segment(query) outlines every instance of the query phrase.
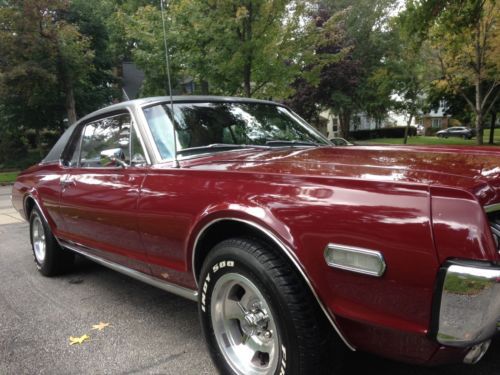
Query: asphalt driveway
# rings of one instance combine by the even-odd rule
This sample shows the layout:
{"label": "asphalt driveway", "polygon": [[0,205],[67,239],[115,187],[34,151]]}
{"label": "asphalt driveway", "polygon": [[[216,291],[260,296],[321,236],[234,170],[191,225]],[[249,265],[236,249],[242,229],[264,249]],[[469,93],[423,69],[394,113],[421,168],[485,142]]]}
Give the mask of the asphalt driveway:
{"label": "asphalt driveway", "polygon": [[[204,344],[197,316],[196,304],[139,282],[80,258],[73,272],[56,278],[43,278],[36,270],[31,253],[28,237],[28,226],[11,210],[9,201],[10,187],[0,187],[0,374],[210,374],[215,373]],[[500,340],[496,339],[492,347],[480,364],[474,366],[458,365],[435,368],[426,368],[401,364],[360,353],[350,355],[346,365],[338,375],[345,375],[354,373],[420,375],[454,374],[459,375],[500,374]],[[78,337],[88,333],[91,340],[80,345],[69,346],[69,336]],[[100,322],[110,323],[110,326],[101,331],[90,329]]]}

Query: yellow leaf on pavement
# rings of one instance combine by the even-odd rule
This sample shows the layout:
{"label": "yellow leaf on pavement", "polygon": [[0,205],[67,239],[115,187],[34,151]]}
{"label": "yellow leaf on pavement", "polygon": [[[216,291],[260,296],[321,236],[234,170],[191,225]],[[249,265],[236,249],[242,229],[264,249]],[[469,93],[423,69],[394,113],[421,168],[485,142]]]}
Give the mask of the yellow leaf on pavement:
{"label": "yellow leaf on pavement", "polygon": [[70,339],[70,345],[81,344],[85,341],[89,340],[90,338],[91,337],[85,334],[83,336],[79,337],[72,337],[72,336],[68,339]]}
{"label": "yellow leaf on pavement", "polygon": [[109,324],[111,323],[107,323],[99,322],[101,323],[92,326],[92,330],[97,330],[101,331],[105,328],[111,325]]}

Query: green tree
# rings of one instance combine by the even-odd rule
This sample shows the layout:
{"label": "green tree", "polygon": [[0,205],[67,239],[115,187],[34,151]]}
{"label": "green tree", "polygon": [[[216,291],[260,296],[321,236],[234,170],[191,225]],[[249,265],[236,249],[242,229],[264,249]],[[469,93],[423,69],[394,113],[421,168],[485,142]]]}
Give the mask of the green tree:
{"label": "green tree", "polygon": [[80,115],[88,113],[102,106],[113,101],[121,96],[118,90],[118,82],[115,69],[122,61],[113,48],[111,41],[111,28],[109,22],[115,10],[115,0],[71,0],[68,11],[65,15],[65,21],[77,27],[79,32],[90,41],[89,47],[93,54],[92,66],[84,80],[81,77],[75,86],[75,100],[78,104],[78,111]]}
{"label": "green tree", "polygon": [[61,122],[60,110],[62,102],[70,123],[76,121],[77,116],[76,112],[74,92],[75,84],[87,78],[89,73],[93,69],[92,60],[94,55],[90,47],[90,39],[80,33],[75,26],[62,19],[68,8],[67,1],[30,0],[23,1],[13,0],[0,10],[0,49],[2,53],[0,83],[0,97],[7,111],[19,115],[15,118],[28,128],[52,127],[51,122],[41,122],[47,113],[46,120],[53,120],[57,123]]}
{"label": "green tree", "polygon": [[[409,1],[405,20],[411,29],[424,40],[428,40],[434,51],[435,60],[441,71],[441,79],[435,83],[448,91],[455,92],[462,96],[475,116],[475,124],[478,144],[483,144],[483,121],[495,104],[499,96],[500,52],[500,31],[499,27],[500,13],[498,2],[494,0],[466,0],[458,2],[452,1],[427,0],[422,2]],[[467,90],[470,85],[474,88],[471,96]]]}
{"label": "green tree", "polygon": [[388,37],[392,38],[386,57],[384,66],[380,69],[380,73],[375,76],[377,84],[380,88],[387,90],[392,90],[391,95],[393,98],[393,109],[406,115],[406,125],[403,143],[406,144],[412,120],[415,119],[419,112],[423,111],[426,104],[426,99],[431,81],[436,78],[438,74],[429,62],[431,58],[429,49],[425,46],[421,46],[413,33],[405,27],[405,16],[403,15],[390,21],[391,31]]}
{"label": "green tree", "polygon": [[66,0],[7,0],[0,9],[0,106],[2,114],[0,118],[0,132],[4,135],[17,137],[21,140],[28,140],[31,147],[39,146],[41,154],[54,140],[46,137],[46,130],[55,129],[61,133],[67,125],[77,120],[78,116],[96,109],[112,101],[116,96],[116,89],[111,85],[114,81],[112,69],[116,62],[109,50],[107,19],[114,9],[110,0],[74,0],[70,2]]}
{"label": "green tree", "polygon": [[[145,75],[145,79],[140,95],[147,96],[163,95],[168,94],[167,74],[165,60],[165,53],[162,29],[162,17],[158,5],[147,5],[140,7],[131,15],[122,9],[118,10],[116,20],[118,28],[122,28],[125,32],[127,49],[123,51],[124,55],[130,54],[136,65],[144,71]],[[174,41],[175,35],[169,26],[167,38],[171,47],[168,52],[172,57],[171,72],[173,76],[174,89],[180,77],[179,70],[180,70],[179,63],[181,61],[177,56],[177,45]],[[168,25],[172,24],[172,16],[169,11]]]}
{"label": "green tree", "polygon": [[[297,46],[299,17],[302,9],[300,5],[283,0],[200,1],[182,0],[170,1],[166,10],[168,37],[173,72],[178,78],[191,77],[202,84],[202,91],[219,94],[267,97],[282,97],[290,91],[289,82],[297,71],[295,60],[300,52]],[[134,60],[146,73],[146,93],[157,93],[163,89],[157,82],[165,83],[163,37],[162,33],[161,16],[158,6],[146,6],[138,9],[132,17],[122,15],[129,40],[133,40],[134,46],[132,52]]]}
{"label": "green tree", "polygon": [[315,116],[321,109],[328,109],[338,115],[342,136],[349,137],[350,119],[354,113],[363,111],[379,120],[383,118],[392,104],[390,94],[392,90],[389,86],[382,87],[377,82],[380,77],[380,68],[384,66],[384,57],[388,48],[388,42],[386,26],[391,5],[389,1],[381,0],[369,0],[352,5],[349,1],[321,1],[311,8],[308,20],[306,51],[302,75],[294,84],[297,92],[289,99],[292,107],[307,117]]}

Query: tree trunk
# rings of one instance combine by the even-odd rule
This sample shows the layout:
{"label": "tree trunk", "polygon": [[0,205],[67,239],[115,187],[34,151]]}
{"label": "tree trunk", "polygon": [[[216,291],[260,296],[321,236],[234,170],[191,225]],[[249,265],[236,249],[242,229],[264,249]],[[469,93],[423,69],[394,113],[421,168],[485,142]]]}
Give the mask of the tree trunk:
{"label": "tree trunk", "polygon": [[244,92],[246,97],[251,97],[251,58],[248,58],[244,65]]}
{"label": "tree trunk", "polygon": [[481,46],[480,39],[481,41],[481,27],[480,20],[478,20],[476,26],[476,36],[475,34],[476,42],[475,51],[476,55],[475,78],[475,100],[476,130],[477,145],[483,145],[483,127],[482,120],[483,122],[482,93],[482,70],[483,66]]}
{"label": "tree trunk", "polygon": [[339,111],[339,118],[340,132],[340,136],[346,139],[349,139],[350,127],[350,122],[351,112],[349,111]]}
{"label": "tree trunk", "polygon": [[406,125],[404,137],[404,144],[406,145],[407,143],[409,132],[411,124],[411,122],[413,118],[413,114],[410,113],[409,118]]}
{"label": "tree trunk", "polygon": [[244,79],[244,89],[246,97],[251,97],[251,81],[252,59],[252,50],[248,46],[252,40],[252,28],[253,12],[252,1],[247,4],[248,15],[244,22],[244,40],[246,51],[246,60],[244,64],[244,73],[243,71]]}
{"label": "tree trunk", "polygon": [[483,145],[483,136],[484,130],[483,132],[483,127],[482,120],[483,122],[482,113],[480,112],[478,113],[476,113],[476,117],[475,122],[476,132],[477,144],[479,145]]}
{"label": "tree trunk", "polygon": [[77,121],[76,109],[74,96],[73,83],[70,75],[68,71],[68,67],[66,63],[59,44],[57,45],[58,51],[58,55],[57,57],[59,80],[65,95],[65,108],[67,113],[68,121],[68,125],[71,125]]}
{"label": "tree trunk", "polygon": [[36,149],[38,150],[40,157],[44,157],[46,153],[42,148],[41,135],[41,131],[38,127],[36,130],[35,128],[35,139]]}
{"label": "tree trunk", "polygon": [[209,85],[208,81],[204,80],[201,80],[201,94],[204,95],[209,95]]}
{"label": "tree trunk", "polygon": [[67,76],[65,80],[64,86],[66,97],[65,105],[68,118],[68,124],[71,125],[77,121],[77,118],[75,102],[73,89],[72,85]]}
{"label": "tree trunk", "polygon": [[489,144],[493,145],[494,143],[494,134],[495,126],[496,122],[497,114],[494,110],[491,115],[490,130],[489,140]]}

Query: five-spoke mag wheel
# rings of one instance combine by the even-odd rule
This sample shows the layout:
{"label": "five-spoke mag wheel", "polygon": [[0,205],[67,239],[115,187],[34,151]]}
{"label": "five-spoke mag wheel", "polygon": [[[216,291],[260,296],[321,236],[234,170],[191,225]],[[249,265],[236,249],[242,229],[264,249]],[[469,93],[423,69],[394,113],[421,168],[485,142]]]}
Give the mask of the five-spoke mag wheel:
{"label": "five-spoke mag wheel", "polygon": [[276,371],[278,364],[278,356],[280,344],[278,332],[272,312],[266,300],[255,284],[249,278],[237,273],[227,273],[217,280],[214,287],[211,302],[211,308],[212,324],[217,342],[224,357],[236,373],[249,375],[272,374]]}
{"label": "five-spoke mag wheel", "polygon": [[[332,366],[338,366],[343,352],[340,342],[336,342],[328,323],[304,281],[285,256],[266,242],[251,238],[235,238],[222,241],[209,251],[201,270],[199,281],[199,310],[202,329],[213,360],[221,374],[250,375],[321,374],[327,367],[331,375]],[[328,367],[321,366],[328,353],[330,363]]]}
{"label": "five-spoke mag wheel", "polygon": [[43,225],[40,216],[36,215],[33,220],[31,228],[31,236],[33,244],[33,249],[36,259],[39,263],[43,263],[45,259],[46,251],[46,238]]}
{"label": "five-spoke mag wheel", "polygon": [[61,248],[54,237],[50,228],[44,217],[36,205],[30,213],[30,235],[34,259],[38,269],[44,276],[51,276],[59,274],[71,267],[74,259],[74,253]]}

